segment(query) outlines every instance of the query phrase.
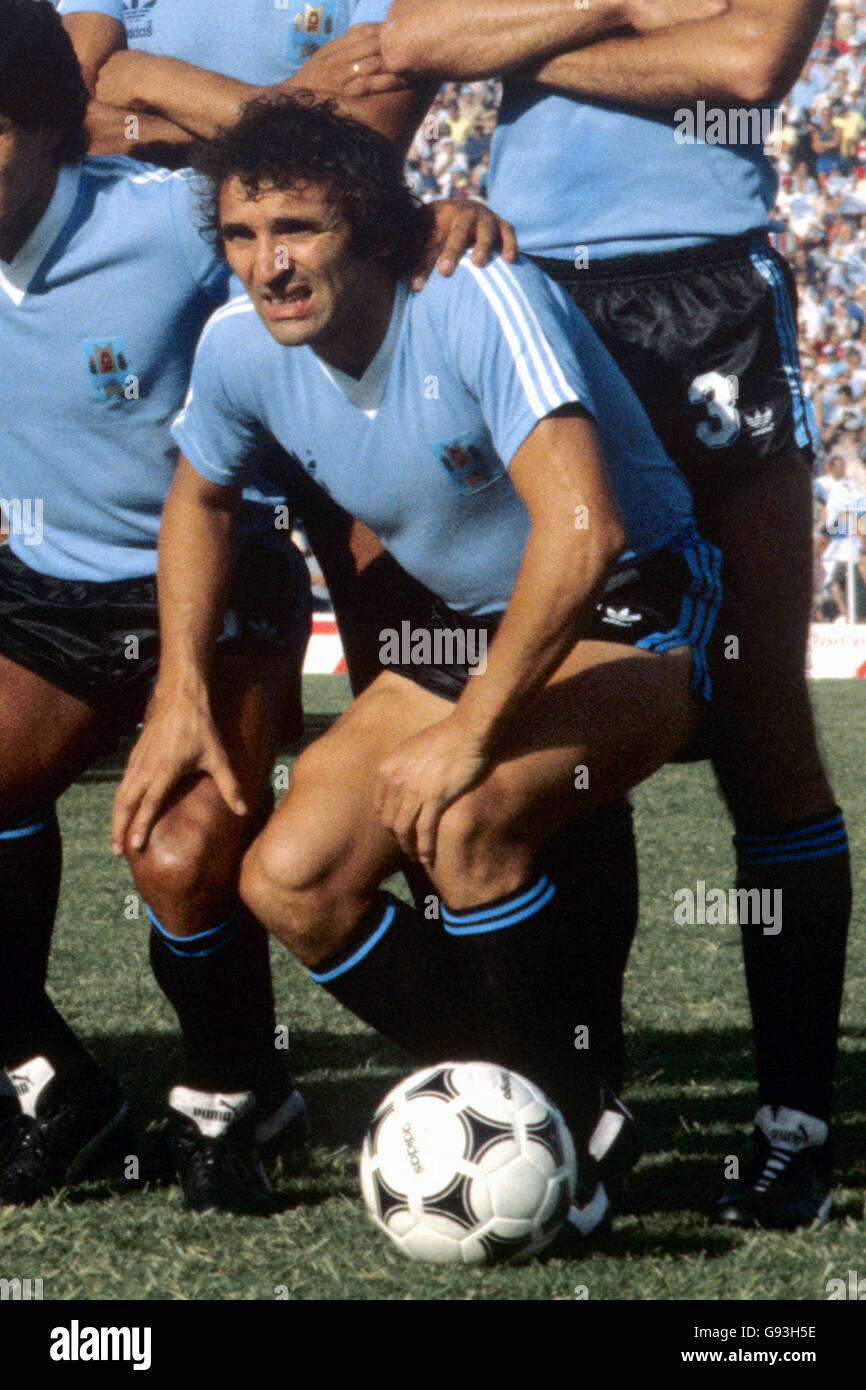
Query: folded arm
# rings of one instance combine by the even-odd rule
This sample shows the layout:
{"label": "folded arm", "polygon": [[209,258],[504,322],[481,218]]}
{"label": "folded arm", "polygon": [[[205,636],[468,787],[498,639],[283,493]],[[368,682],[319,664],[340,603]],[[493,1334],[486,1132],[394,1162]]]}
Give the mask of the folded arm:
{"label": "folded arm", "polygon": [[828,0],[731,0],[729,11],[715,17],[654,32],[611,37],[589,48],[561,54],[526,67],[523,75],[543,84],[590,97],[661,107],[698,102],[769,104],[781,100],[790,90],[802,70],[826,12]]}
{"label": "folded arm", "polygon": [[474,0],[469,14],[466,5],[455,0],[394,0],[383,26],[382,49],[388,70],[403,75],[433,74],[442,80],[475,79],[497,76],[590,43],[624,28],[639,31],[706,17],[726,8],[726,0],[595,0],[579,7],[573,0]]}

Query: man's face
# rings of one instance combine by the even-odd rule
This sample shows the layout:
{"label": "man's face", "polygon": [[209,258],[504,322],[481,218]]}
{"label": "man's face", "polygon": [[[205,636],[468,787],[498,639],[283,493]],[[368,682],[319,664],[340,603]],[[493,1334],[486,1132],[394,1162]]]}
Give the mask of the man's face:
{"label": "man's face", "polygon": [[56,179],[56,169],[52,156],[54,139],[48,132],[28,130],[15,125],[0,112],[0,233],[26,220],[30,209],[42,210],[50,199]]}
{"label": "man's face", "polygon": [[350,327],[355,308],[363,301],[365,275],[370,263],[355,256],[350,249],[350,228],[340,211],[334,208],[321,185],[309,184],[289,190],[265,189],[252,199],[236,177],[223,184],[219,200],[220,227],[227,260],[243,284],[255,308],[273,337],[283,345],[326,344]]}

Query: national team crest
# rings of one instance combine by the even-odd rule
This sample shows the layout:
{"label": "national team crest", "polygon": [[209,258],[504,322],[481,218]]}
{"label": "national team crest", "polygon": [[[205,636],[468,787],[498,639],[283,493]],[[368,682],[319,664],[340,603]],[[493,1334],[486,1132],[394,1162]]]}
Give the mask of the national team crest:
{"label": "national team crest", "polygon": [[82,341],[81,345],[84,353],[92,395],[102,402],[117,397],[123,400],[125,385],[132,375],[124,340],[120,337],[107,337]]}
{"label": "national team crest", "polygon": [[318,5],[307,3],[295,10],[289,41],[289,56],[295,60],[305,60],[315,52],[318,47],[334,35],[336,5],[335,0],[324,0],[324,3]]}
{"label": "national team crest", "polygon": [[452,483],[459,491],[468,494],[481,490],[503,477],[505,471],[489,440],[479,439],[468,432],[451,440],[436,442],[430,446],[438,462],[447,472]]}

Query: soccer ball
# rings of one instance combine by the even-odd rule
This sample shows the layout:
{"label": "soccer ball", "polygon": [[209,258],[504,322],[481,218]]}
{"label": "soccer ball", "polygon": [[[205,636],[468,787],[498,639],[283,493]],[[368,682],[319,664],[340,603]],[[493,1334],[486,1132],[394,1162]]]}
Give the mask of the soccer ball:
{"label": "soccer ball", "polygon": [[520,1075],[489,1063],[442,1063],[409,1076],[390,1091],[375,1114],[363,1142],[360,1161],[361,1194],[374,1221],[407,1257],[423,1261],[477,1265],[535,1254],[549,1244],[564,1221],[574,1195],[577,1165],[572,1139],[559,1112],[538,1087]]}

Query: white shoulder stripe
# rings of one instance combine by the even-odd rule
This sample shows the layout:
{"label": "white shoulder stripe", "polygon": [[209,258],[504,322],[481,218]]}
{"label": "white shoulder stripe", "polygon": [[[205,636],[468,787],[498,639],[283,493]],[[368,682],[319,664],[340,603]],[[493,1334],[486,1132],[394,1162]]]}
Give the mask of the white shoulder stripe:
{"label": "white shoulder stripe", "polygon": [[200,347],[215,325],[230,317],[240,314],[255,312],[252,303],[244,294],[230,301],[215,312],[208,321],[203,330],[199,340]]}
{"label": "white shoulder stripe", "polygon": [[547,348],[544,356],[550,359],[553,355],[534,312],[527,303],[525,313],[507,283],[496,279],[493,266],[477,267],[469,259],[461,262],[474,276],[496,315],[513,356],[518,374],[530,405],[537,418],[541,419],[557,407],[574,401],[574,392],[563,382],[563,390],[558,389],[539,348],[539,341]]}
{"label": "white shoulder stripe", "polygon": [[572,390],[563,373],[557,356],[545,334],[538,324],[534,311],[523,287],[509,264],[503,260],[497,260],[495,267],[490,267],[506,279],[513,288],[515,294],[525,307],[526,311],[537,326],[541,349],[547,357],[552,372],[562,391],[572,394]]}

